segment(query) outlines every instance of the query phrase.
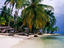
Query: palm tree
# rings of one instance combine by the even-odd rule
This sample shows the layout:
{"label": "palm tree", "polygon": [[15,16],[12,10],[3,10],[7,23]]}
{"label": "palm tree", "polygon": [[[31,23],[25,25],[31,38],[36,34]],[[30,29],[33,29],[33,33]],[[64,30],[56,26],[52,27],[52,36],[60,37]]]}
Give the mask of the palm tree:
{"label": "palm tree", "polygon": [[7,9],[5,5],[1,10],[1,17],[5,18],[6,21],[6,25],[10,26],[9,17],[11,22],[12,20],[13,22],[13,18],[11,14],[10,13],[10,8]]}
{"label": "palm tree", "polygon": [[20,31],[20,27],[22,24],[22,18],[18,16],[15,16],[17,17],[13,17],[15,18],[14,21],[14,30],[16,30],[16,33],[19,29]]}
{"label": "palm tree", "polygon": [[[14,16],[18,16],[18,12],[17,15],[16,12],[20,11],[18,10],[23,7],[25,8],[25,4],[29,1],[27,0],[6,0],[4,4],[5,4],[6,7],[10,2],[10,9],[12,6],[11,13],[10,13],[11,15],[14,7],[14,5],[16,9],[19,9],[15,11],[15,12],[16,15]],[[9,21],[10,23],[10,19],[9,17]],[[15,22],[15,21],[14,20],[14,22]]]}
{"label": "palm tree", "polygon": [[33,26],[37,29],[40,28],[44,28],[47,22],[49,22],[49,17],[45,10],[47,9],[52,10],[54,8],[52,7],[47,5],[41,4],[39,3],[43,0],[29,0],[29,3],[27,3],[27,7],[22,11],[22,16],[24,25],[28,24],[29,29],[31,30]]}
{"label": "palm tree", "polygon": [[46,10],[46,11],[49,16],[50,21],[48,22],[47,23],[45,27],[45,28],[47,31],[47,33],[53,33],[53,32],[58,30],[58,27],[53,25],[57,24],[56,23],[56,19],[53,12],[50,10]]}

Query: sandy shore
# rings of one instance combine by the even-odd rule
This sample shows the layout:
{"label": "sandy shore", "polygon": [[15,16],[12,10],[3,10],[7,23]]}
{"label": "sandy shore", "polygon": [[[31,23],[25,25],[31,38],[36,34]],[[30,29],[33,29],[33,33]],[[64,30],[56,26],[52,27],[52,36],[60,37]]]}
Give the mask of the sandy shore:
{"label": "sandy shore", "polygon": [[[33,36],[35,35],[31,35],[27,37],[28,36],[24,36],[16,35],[16,34],[13,36],[7,36],[7,33],[6,35],[4,34],[0,34],[0,48],[39,48],[41,45],[41,48],[42,48],[43,43],[41,43],[40,39],[34,40],[37,39]],[[39,37],[43,36],[47,36],[52,34],[45,34],[43,35],[39,35]],[[33,47],[29,47],[32,45],[33,45]],[[38,42],[38,40],[39,40],[39,41]],[[35,45],[36,45],[36,46],[35,47]]]}
{"label": "sandy shore", "polygon": [[[16,34],[13,36],[8,36],[8,33],[5,34],[1,33],[0,36],[0,48],[17,48],[14,46],[21,42],[23,45],[23,41],[24,43],[25,41],[33,38],[33,35],[28,36],[30,37],[24,36],[16,35]],[[17,47],[19,47],[18,45]]]}
{"label": "sandy shore", "polygon": [[12,46],[16,44],[20,41],[24,41],[23,40],[22,38],[17,38],[10,36],[8,36],[0,35],[0,48],[12,48]]}

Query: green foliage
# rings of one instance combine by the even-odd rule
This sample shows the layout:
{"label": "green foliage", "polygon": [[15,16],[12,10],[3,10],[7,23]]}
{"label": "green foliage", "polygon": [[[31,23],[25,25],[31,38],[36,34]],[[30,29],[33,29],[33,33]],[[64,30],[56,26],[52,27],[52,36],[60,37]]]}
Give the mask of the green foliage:
{"label": "green foliage", "polygon": [[11,16],[10,12],[10,8],[7,9],[5,5],[1,10],[2,10],[0,16],[1,14],[1,18],[2,16],[6,21],[5,25],[8,25],[9,23],[9,19],[12,23],[13,21],[13,16]]}
{"label": "green foliage", "polygon": [[48,22],[49,21],[49,17],[45,10],[45,8],[48,9],[52,10],[50,9],[52,8],[53,10],[53,7],[46,5],[42,4],[38,4],[42,1],[40,0],[35,1],[37,0],[30,0],[28,4],[30,4],[22,11],[22,15],[24,23],[26,26],[26,22],[29,26],[33,26],[37,28],[41,28],[45,27],[47,21]]}
{"label": "green foliage", "polygon": [[22,18],[17,16],[16,20],[15,18],[14,21],[12,28],[13,27],[16,31],[20,31],[19,30],[22,24]]}
{"label": "green foliage", "polygon": [[[52,6],[46,5],[45,4],[41,4],[41,1],[43,1],[43,0],[6,0],[5,3],[6,6],[3,7],[3,9],[2,9],[1,17],[5,18],[3,20],[5,19],[6,20],[6,23],[7,25],[10,24],[13,27],[17,29],[19,29],[20,26],[23,24],[24,26],[27,26],[31,30],[32,29],[36,30],[36,29],[41,29],[41,27],[45,33],[45,31],[47,31],[47,33],[52,33],[58,29],[58,27],[54,27],[55,24],[56,24],[56,20],[53,12],[52,12],[55,9]],[[14,4],[17,10],[18,9],[18,11],[15,11],[14,19],[13,19],[13,16],[11,14],[12,14],[12,12],[10,8],[6,9],[6,6],[8,5],[9,2],[11,7],[12,6],[12,10],[13,10]],[[21,17],[18,17],[18,12],[20,8],[24,7],[24,9],[22,10],[22,14]],[[16,4],[16,5],[15,4]]]}
{"label": "green foliage", "polygon": [[23,7],[29,0],[6,0],[5,3],[5,5],[8,5],[10,3],[12,6],[13,8],[16,2],[16,8],[18,9]]}
{"label": "green foliage", "polygon": [[5,25],[6,21],[3,17],[0,16],[0,25]]}
{"label": "green foliage", "polygon": [[45,27],[45,30],[47,30],[47,33],[53,33],[53,32],[58,30],[58,27],[53,25],[57,24],[56,23],[56,20],[54,14],[51,10],[46,10],[46,11],[49,16],[49,20],[50,18],[49,23],[48,21]]}

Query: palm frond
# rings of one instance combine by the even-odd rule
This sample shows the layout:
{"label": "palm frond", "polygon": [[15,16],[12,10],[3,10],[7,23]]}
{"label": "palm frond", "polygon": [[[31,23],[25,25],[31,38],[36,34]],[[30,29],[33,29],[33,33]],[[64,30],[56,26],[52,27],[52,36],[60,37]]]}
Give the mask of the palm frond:
{"label": "palm frond", "polygon": [[46,9],[54,10],[55,9],[51,6],[42,4],[38,4],[38,6],[41,6]]}

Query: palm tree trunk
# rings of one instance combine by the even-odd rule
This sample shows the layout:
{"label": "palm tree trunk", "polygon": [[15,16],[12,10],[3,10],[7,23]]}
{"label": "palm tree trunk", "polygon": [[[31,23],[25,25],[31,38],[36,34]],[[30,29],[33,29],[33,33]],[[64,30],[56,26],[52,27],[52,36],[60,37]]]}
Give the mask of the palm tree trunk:
{"label": "palm tree trunk", "polygon": [[[12,6],[12,9],[10,4],[11,11],[10,9],[10,16],[12,14],[13,8]],[[9,17],[9,21],[8,26],[10,26],[10,24],[11,20],[10,22],[11,17]]]}
{"label": "palm tree trunk", "polygon": [[[14,23],[15,27],[14,27],[17,33],[18,29],[18,24],[17,26],[18,20],[18,13],[19,9],[17,10],[16,10],[15,14],[14,18],[15,16],[14,21]],[[15,18],[16,20],[16,26],[15,23]]]}
{"label": "palm tree trunk", "polygon": [[[8,26],[10,26],[10,17],[9,15],[9,19]],[[12,11],[10,9],[10,14],[11,16]],[[11,4],[10,7],[11,9]]]}

